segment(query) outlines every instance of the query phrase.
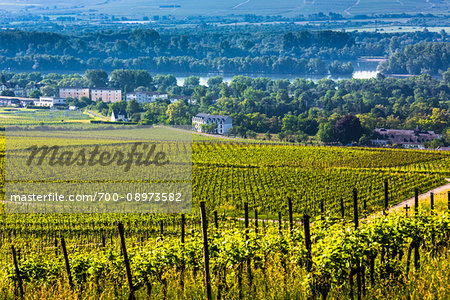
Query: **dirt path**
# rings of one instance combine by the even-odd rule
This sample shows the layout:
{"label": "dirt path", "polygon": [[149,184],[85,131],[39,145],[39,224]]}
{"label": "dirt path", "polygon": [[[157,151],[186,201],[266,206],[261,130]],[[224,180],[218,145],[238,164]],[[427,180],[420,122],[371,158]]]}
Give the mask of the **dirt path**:
{"label": "dirt path", "polygon": [[[435,194],[442,193],[447,191],[450,190],[450,183],[450,178],[446,178],[446,179],[449,183],[448,183],[444,185],[428,191],[425,193],[419,195],[419,203],[424,200],[429,200],[430,198],[430,193],[432,192]],[[406,200],[400,203],[393,206],[389,209],[390,212],[397,211],[404,208],[407,204],[411,208],[414,204],[414,197],[411,198]]]}

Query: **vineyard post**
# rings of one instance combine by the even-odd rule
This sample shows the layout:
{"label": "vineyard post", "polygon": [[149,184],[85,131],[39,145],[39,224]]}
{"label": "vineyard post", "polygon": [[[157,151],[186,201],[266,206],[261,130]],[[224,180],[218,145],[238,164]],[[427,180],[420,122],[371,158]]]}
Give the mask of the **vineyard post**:
{"label": "vineyard post", "polygon": [[407,203],[404,208],[405,210],[405,216],[408,217],[408,211],[410,208]]}
{"label": "vineyard post", "polygon": [[419,195],[418,188],[415,188],[415,199],[414,201],[415,205],[414,203],[415,207],[415,213],[416,217],[418,215],[419,203]]}
{"label": "vineyard post", "polygon": [[359,218],[358,215],[358,203],[357,194],[357,190],[355,187],[353,190],[353,199],[354,215],[355,229],[359,228],[358,227]]}
{"label": "vineyard post", "polygon": [[14,246],[12,246],[12,250],[13,260],[16,276],[17,276],[18,280],[20,295],[21,299],[23,299],[24,294],[22,282],[22,279],[18,265],[16,254],[16,252]]}
{"label": "vineyard post", "polygon": [[[245,237],[246,241],[248,241],[249,225],[249,224],[248,203],[246,202],[244,203],[245,215]],[[252,283],[253,279],[251,269],[251,260],[249,257],[247,260],[247,268],[248,274],[247,272],[249,282],[249,286],[252,287]]]}
{"label": "vineyard post", "polygon": [[71,272],[70,265],[67,252],[66,245],[64,237],[61,237],[61,245],[63,252],[66,269],[67,274],[70,288],[73,288],[73,282]]}
{"label": "vineyard post", "polygon": [[433,214],[434,208],[434,193],[432,192],[430,192],[430,202],[431,214]]}
{"label": "vineyard post", "polygon": [[340,200],[341,216],[343,220],[345,216],[345,214],[344,216],[345,212],[344,207],[344,202],[342,197],[341,196]]}
{"label": "vineyard post", "polygon": [[130,295],[129,299],[135,298],[134,297],[134,290],[130,265],[127,253],[125,240],[124,231],[124,227],[122,223],[118,223],[118,229],[120,237],[122,251],[124,259],[126,270],[127,278],[130,291]]}
{"label": "vineyard post", "polygon": [[448,194],[448,209],[450,212],[450,192],[449,190],[447,196]]}
{"label": "vineyard post", "polygon": [[303,218],[304,231],[305,237],[305,245],[307,252],[307,260],[306,265],[308,273],[311,269],[312,265],[311,243],[310,228],[310,216],[307,214],[305,214]]}
{"label": "vineyard post", "polygon": [[210,300],[212,299],[211,281],[210,276],[209,255],[207,232],[208,224],[207,225],[206,210],[205,203],[206,202],[202,201],[200,203],[202,231],[203,239],[203,248],[204,260],[205,282],[207,294],[207,299]]}
{"label": "vineyard post", "polygon": [[282,234],[282,225],[281,225],[282,223],[281,212],[278,212],[278,219],[279,229],[279,233]]}
{"label": "vineyard post", "polygon": [[290,229],[291,236],[293,233],[293,214],[292,203],[292,199],[290,198],[288,198],[289,217]]}
{"label": "vineyard post", "polygon": [[325,200],[321,199],[320,204],[320,212],[323,219],[324,209],[324,201]]}
{"label": "vineyard post", "polygon": [[163,236],[164,230],[164,225],[163,220],[160,220],[160,232],[161,238]]}
{"label": "vineyard post", "polygon": [[386,215],[389,204],[388,202],[389,198],[388,182],[386,179],[384,182],[384,203],[385,213]]}
{"label": "vineyard post", "polygon": [[181,243],[184,244],[185,242],[185,215],[183,214],[181,214]]}
{"label": "vineyard post", "polygon": [[246,201],[244,204],[244,216],[245,224],[244,222],[246,230],[245,230],[247,235],[248,232],[249,222],[248,205],[248,204]]}
{"label": "vineyard post", "polygon": [[[183,214],[181,214],[181,240],[182,246],[184,249],[185,237],[185,215]],[[181,289],[184,290],[184,272],[185,268],[184,259],[181,265],[181,269],[180,280]]]}
{"label": "vineyard post", "polygon": [[256,208],[255,209],[255,233],[258,234],[258,212]]}

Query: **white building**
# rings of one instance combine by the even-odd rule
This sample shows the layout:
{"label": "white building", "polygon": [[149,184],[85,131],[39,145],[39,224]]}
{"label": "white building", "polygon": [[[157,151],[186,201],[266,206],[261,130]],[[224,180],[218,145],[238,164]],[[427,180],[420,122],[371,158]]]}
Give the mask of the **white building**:
{"label": "white building", "polygon": [[159,98],[160,99],[166,99],[168,98],[168,94],[157,92],[148,91],[144,91],[142,92],[138,92],[128,93],[126,96],[126,100],[128,101],[133,99],[137,101],[139,103],[145,103],[152,102]]}
{"label": "white building", "polygon": [[200,113],[192,118],[192,122],[193,130],[200,132],[206,132],[205,125],[218,125],[214,133],[222,134],[226,134],[232,127],[232,118],[228,116],[214,115]]}
{"label": "white building", "polygon": [[112,111],[111,118],[111,122],[117,122],[119,121],[126,122],[128,121],[125,115],[125,114],[122,113],[117,111]]}
{"label": "white building", "polygon": [[65,100],[64,98],[48,97],[40,97],[39,100],[34,102],[34,105],[39,106],[45,106],[52,107],[55,105],[62,105],[66,104]]}

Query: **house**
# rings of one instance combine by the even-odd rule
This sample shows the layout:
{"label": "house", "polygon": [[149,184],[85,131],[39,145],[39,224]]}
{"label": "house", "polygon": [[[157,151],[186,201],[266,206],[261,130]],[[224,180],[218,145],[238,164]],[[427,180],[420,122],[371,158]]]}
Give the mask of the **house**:
{"label": "house", "polygon": [[26,96],[25,90],[17,84],[14,83],[10,81],[5,82],[1,83],[0,88],[0,92],[5,91],[10,91],[14,92],[14,95],[20,97]]}
{"label": "house", "polygon": [[192,118],[192,122],[193,130],[200,132],[204,132],[209,131],[204,127],[211,125],[217,126],[214,133],[222,134],[226,134],[232,127],[232,118],[228,116],[214,115],[200,113]]}
{"label": "house", "polygon": [[59,97],[64,99],[70,97],[70,98],[74,98],[79,100],[83,97],[90,98],[90,90],[89,88],[81,87],[63,87],[59,89]]}
{"label": "house", "polygon": [[126,122],[128,121],[125,114],[122,112],[116,111],[112,111],[111,118],[111,122],[117,122],[119,121]]}
{"label": "house", "polygon": [[39,100],[34,102],[34,105],[39,106],[44,106],[53,107],[56,105],[65,105],[66,103],[65,99],[64,98],[48,97],[40,97]]}
{"label": "house", "polygon": [[129,93],[126,96],[126,100],[128,101],[133,99],[137,101],[139,103],[145,103],[152,102],[159,98],[160,99],[166,99],[168,98],[168,94],[164,93],[149,91],[145,91],[141,92],[137,92]]}
{"label": "house", "polygon": [[427,142],[432,140],[441,138],[441,135],[437,134],[433,131],[422,131],[417,128],[414,130],[400,130],[392,129],[376,128],[374,134],[374,138],[370,140],[370,143],[375,146],[399,145],[405,148],[411,148],[424,149],[423,143]]}
{"label": "house", "polygon": [[92,89],[91,92],[91,100],[96,102],[98,101],[109,102],[113,103],[114,102],[120,102],[122,99],[122,91],[120,90],[115,89],[111,88],[103,88],[101,89]]}

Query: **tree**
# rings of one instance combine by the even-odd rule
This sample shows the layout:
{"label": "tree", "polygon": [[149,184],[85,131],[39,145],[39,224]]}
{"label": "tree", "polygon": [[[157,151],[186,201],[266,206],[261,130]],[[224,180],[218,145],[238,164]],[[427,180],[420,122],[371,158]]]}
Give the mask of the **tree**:
{"label": "tree", "polygon": [[12,90],[5,90],[1,92],[1,96],[3,96],[14,97],[15,95],[14,91]]}
{"label": "tree", "polygon": [[198,86],[200,82],[200,77],[196,76],[190,76],[184,79],[183,87],[184,86],[188,87],[191,86]]}
{"label": "tree", "polygon": [[134,91],[136,88],[141,86],[146,87],[153,87],[153,80],[151,76],[147,71],[143,70],[130,70],[120,69],[118,70],[114,70],[111,74],[111,78],[110,82],[113,87],[129,91]]}
{"label": "tree", "polygon": [[106,87],[108,83],[108,74],[103,70],[87,70],[85,74],[86,79],[87,77],[89,87],[92,88],[99,88]]}
{"label": "tree", "polygon": [[31,98],[38,98],[43,95],[42,94],[39,90],[33,90],[28,96]]}
{"label": "tree", "polygon": [[57,92],[55,87],[54,86],[50,86],[48,85],[41,88],[42,95],[43,94],[45,96],[55,96]]}
{"label": "tree", "polygon": [[319,129],[317,133],[317,136],[319,140],[325,143],[331,143],[336,141],[334,126],[330,123],[322,123],[319,125]]}
{"label": "tree", "polygon": [[210,87],[216,87],[220,85],[223,81],[223,77],[219,76],[214,76],[216,77],[212,77],[208,79],[207,84]]}
{"label": "tree", "polygon": [[133,115],[140,112],[140,108],[139,103],[134,99],[130,99],[132,100],[128,101],[126,109],[126,112],[129,118]]}
{"label": "tree", "polygon": [[364,133],[364,130],[362,126],[358,117],[348,114],[339,119],[336,123],[334,127],[337,140],[343,144],[347,144],[351,142],[358,141]]}
{"label": "tree", "polygon": [[190,120],[189,119],[188,109],[186,105],[183,101],[179,101],[174,103],[169,104],[167,108],[166,115],[168,116],[168,120],[167,120],[169,124],[175,124],[179,125],[184,124],[189,124]]}

